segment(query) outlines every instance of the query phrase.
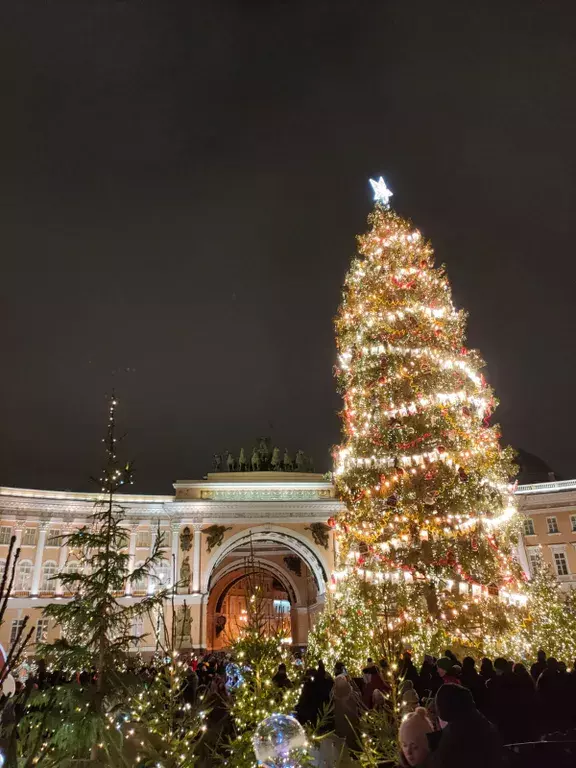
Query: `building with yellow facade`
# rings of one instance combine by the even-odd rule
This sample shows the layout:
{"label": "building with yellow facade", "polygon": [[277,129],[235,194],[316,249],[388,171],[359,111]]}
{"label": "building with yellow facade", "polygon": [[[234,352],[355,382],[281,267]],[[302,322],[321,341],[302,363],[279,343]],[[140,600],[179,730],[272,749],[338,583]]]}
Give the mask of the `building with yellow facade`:
{"label": "building with yellow facade", "polygon": [[[342,508],[330,480],[313,472],[214,472],[202,480],[175,482],[173,496],[121,494],[128,527],[130,563],[135,567],[151,552],[156,536],[162,535],[165,557],[150,579],[127,589],[122,601],[135,601],[161,587],[182,583],[174,599],[178,632],[184,649],[218,649],[230,644],[245,619],[245,583],[247,564],[256,565],[264,580],[270,627],[285,629],[294,645],[305,645],[315,614],[323,608],[326,592],[335,563],[335,538],[326,522]],[[42,608],[52,601],[71,599],[56,576],[61,570],[79,568],[79,562],[62,542],[62,535],[86,523],[96,498],[91,494],[0,487],[0,566],[5,562],[12,535],[21,551],[13,587],[0,636],[0,643],[6,648],[26,614],[35,627],[33,641],[54,640],[61,630],[42,617]],[[528,576],[532,575],[540,557],[549,563],[565,587],[576,586],[576,480],[554,481],[520,485],[517,490],[519,510],[523,517],[524,537],[517,554]],[[142,637],[138,650],[148,654],[156,649],[155,627],[146,618],[133,626],[133,634]]]}
{"label": "building with yellow facade", "polygon": [[[248,561],[264,577],[270,625],[284,627],[295,645],[304,644],[315,613],[323,608],[327,583],[334,568],[334,535],[325,522],[340,509],[331,482],[315,472],[219,472],[208,475],[205,480],[175,482],[173,496],[121,495],[128,528],[130,564],[135,567],[147,557],[157,536],[162,535],[165,557],[148,581],[127,586],[123,601],[134,601],[162,586],[182,583],[174,600],[181,646],[196,649],[224,647],[234,638],[245,616],[243,582]],[[21,551],[12,592],[0,635],[0,643],[6,648],[26,614],[35,625],[34,641],[53,640],[61,630],[42,617],[42,608],[52,601],[71,599],[56,576],[64,569],[77,569],[81,563],[62,541],[62,535],[85,524],[93,509],[95,496],[90,494],[9,488],[0,488],[0,557],[5,563],[12,535]],[[156,650],[155,628],[148,619],[135,623],[133,634],[144,637],[139,648],[144,653]]]}

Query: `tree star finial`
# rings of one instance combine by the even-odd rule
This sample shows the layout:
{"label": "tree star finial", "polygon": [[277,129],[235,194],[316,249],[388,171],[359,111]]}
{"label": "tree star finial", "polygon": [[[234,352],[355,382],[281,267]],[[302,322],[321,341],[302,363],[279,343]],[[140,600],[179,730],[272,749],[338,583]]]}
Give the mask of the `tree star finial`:
{"label": "tree star finial", "polygon": [[377,181],[370,179],[370,183],[374,192],[374,200],[382,204],[386,208],[390,207],[389,199],[393,194],[387,187],[382,175]]}

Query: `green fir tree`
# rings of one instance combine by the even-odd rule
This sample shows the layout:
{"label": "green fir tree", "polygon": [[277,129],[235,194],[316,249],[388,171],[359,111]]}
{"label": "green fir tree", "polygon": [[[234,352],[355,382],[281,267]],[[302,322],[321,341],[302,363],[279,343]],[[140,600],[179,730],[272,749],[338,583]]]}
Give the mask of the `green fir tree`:
{"label": "green fir tree", "polygon": [[166,595],[162,590],[138,600],[125,598],[126,587],[148,578],[162,557],[162,537],[158,535],[152,552],[140,566],[131,570],[124,506],[119,501],[119,492],[133,481],[132,464],[120,460],[117,454],[116,417],[117,401],[113,394],[109,399],[108,425],[104,441],[106,461],[98,481],[100,489],[89,523],[62,538],[71,551],[78,553],[79,570],[65,570],[56,576],[74,596],[69,601],[51,603],[43,613],[62,627],[63,637],[39,650],[52,664],[67,671],[72,676],[83,670],[89,670],[94,682],[85,685],[75,684],[43,692],[30,699],[29,713],[22,728],[21,754],[25,764],[71,766],[78,759],[89,759],[96,764],[124,765],[123,734],[117,716],[127,709],[125,690],[137,685],[137,678],[130,672],[132,651],[141,638],[133,634],[134,619],[150,614],[163,603]]}

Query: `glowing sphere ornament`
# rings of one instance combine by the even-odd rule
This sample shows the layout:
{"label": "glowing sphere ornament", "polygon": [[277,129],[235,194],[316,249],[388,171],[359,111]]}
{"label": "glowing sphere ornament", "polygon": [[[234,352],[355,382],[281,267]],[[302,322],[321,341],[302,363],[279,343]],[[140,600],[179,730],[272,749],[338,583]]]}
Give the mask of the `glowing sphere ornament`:
{"label": "glowing sphere ornament", "polygon": [[228,691],[236,690],[244,681],[244,677],[240,668],[235,662],[229,662],[226,666],[225,670],[226,678],[226,687]]}
{"label": "glowing sphere ornament", "polygon": [[306,754],[308,745],[305,731],[301,724],[292,716],[281,714],[273,714],[262,721],[258,726],[253,737],[253,748],[259,764],[265,768],[299,768],[302,759]]}
{"label": "glowing sphere ornament", "polygon": [[6,696],[11,696],[15,694],[16,690],[16,683],[15,679],[12,674],[9,673],[3,682],[2,687],[2,693]]}

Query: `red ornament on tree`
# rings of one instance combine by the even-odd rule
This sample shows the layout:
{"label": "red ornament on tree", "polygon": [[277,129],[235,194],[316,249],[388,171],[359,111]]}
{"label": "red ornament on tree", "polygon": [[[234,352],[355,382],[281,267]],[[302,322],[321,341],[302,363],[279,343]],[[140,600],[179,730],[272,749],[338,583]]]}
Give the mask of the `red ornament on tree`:
{"label": "red ornament on tree", "polygon": [[334,528],[336,525],[336,521],[334,517],[330,517],[327,521],[327,525],[332,528]]}

